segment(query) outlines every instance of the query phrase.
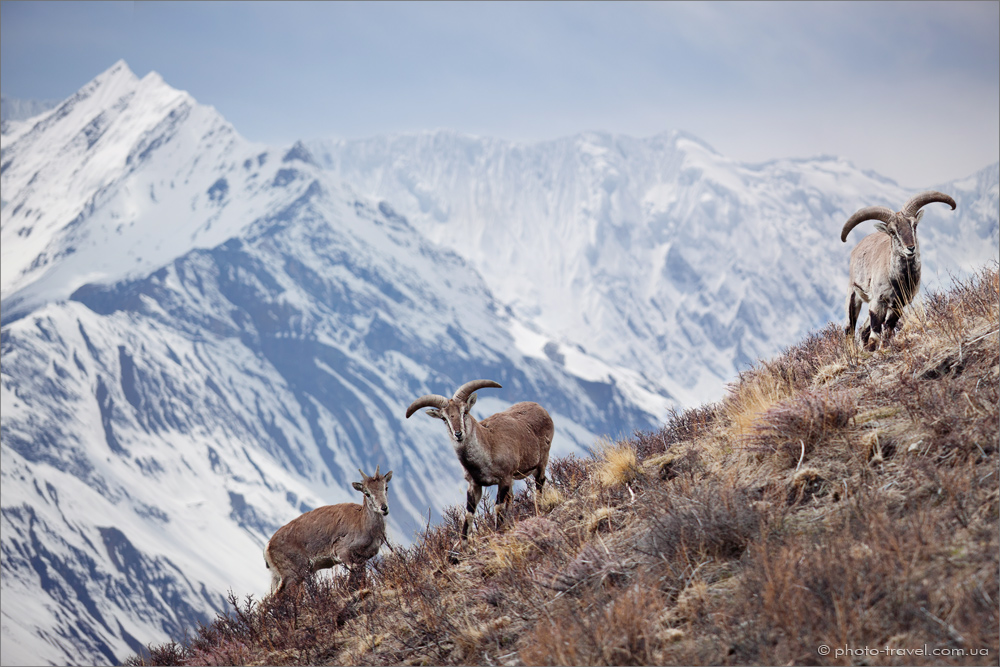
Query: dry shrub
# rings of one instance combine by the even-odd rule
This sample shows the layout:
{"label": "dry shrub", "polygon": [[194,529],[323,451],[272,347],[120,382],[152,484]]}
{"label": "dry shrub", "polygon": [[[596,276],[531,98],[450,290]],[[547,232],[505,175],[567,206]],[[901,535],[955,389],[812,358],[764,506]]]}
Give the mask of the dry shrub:
{"label": "dry shrub", "polygon": [[566,542],[555,522],[543,517],[533,517],[518,522],[510,532],[489,541],[480,551],[487,553],[483,568],[484,576],[491,577],[508,570],[521,569],[545,556],[550,555],[564,547]]}
{"label": "dry shrub", "polygon": [[[817,646],[883,647],[894,636],[910,649],[926,644],[941,647],[996,647],[999,615],[993,598],[997,590],[996,559],[989,551],[997,545],[996,536],[964,559],[964,572],[954,573],[955,568],[941,557],[946,536],[934,529],[941,524],[926,512],[914,512],[905,517],[892,517],[871,494],[859,499],[859,513],[815,536],[814,542],[803,538],[759,543],[750,549],[735,606],[741,610],[727,621],[738,629],[734,643],[734,663],[807,664],[818,660]],[[919,661],[925,663],[957,661],[927,656]],[[892,662],[885,656],[875,662]]]}
{"label": "dry shrub", "polygon": [[817,369],[839,358],[843,350],[843,331],[840,324],[832,321],[819,331],[809,333],[803,341],[788,347],[780,357],[783,363],[797,371],[791,374],[797,381],[797,387],[801,389],[806,387]]}
{"label": "dry shrub", "polygon": [[489,578],[508,570],[524,567],[527,562],[532,547],[530,543],[516,539],[496,539],[489,542],[481,551],[485,551],[487,555],[482,567],[484,577]]}
{"label": "dry shrub", "polygon": [[1000,276],[995,265],[991,267],[985,267],[965,280],[953,278],[951,288],[946,291],[930,293],[925,297],[923,306],[925,326],[940,329],[956,346],[979,321],[990,321],[996,323],[1000,306]]}
{"label": "dry shrub", "polygon": [[676,571],[683,571],[695,560],[703,560],[707,557],[726,560],[739,557],[752,539],[759,535],[763,521],[753,502],[754,495],[741,488],[723,483],[715,478],[707,478],[698,483],[659,491],[648,507],[652,515],[647,518],[648,530],[637,542],[637,550]]}
{"label": "dry shrub", "polygon": [[785,465],[793,465],[814,449],[816,445],[838,431],[847,427],[856,412],[856,403],[850,393],[825,390],[804,390],[773,406],[763,413],[753,425],[749,436],[744,441],[753,450],[774,452]]}
{"label": "dry shrub", "polygon": [[656,431],[644,432],[638,431],[634,433],[633,441],[637,456],[640,461],[666,453],[675,445],[682,442],[694,440],[711,430],[717,419],[719,407],[714,404],[695,408],[679,412],[672,408],[669,412],[666,425]]}
{"label": "dry shrub", "polygon": [[436,563],[443,563],[452,552],[460,540],[461,528],[465,515],[464,508],[459,506],[451,506],[444,509],[441,523],[434,526],[428,525],[421,535],[416,547],[424,558]]}
{"label": "dry shrub", "polygon": [[925,481],[922,486],[924,493],[918,491],[913,494],[915,501],[923,494],[938,509],[940,514],[964,529],[996,529],[998,491],[995,476],[988,473],[984,474],[982,469],[996,470],[996,458],[992,457],[978,463],[973,458],[960,466],[939,466],[926,459],[917,459],[910,467],[917,481]]}
{"label": "dry shrub", "polygon": [[373,638],[372,644],[355,643],[350,655],[341,655],[340,661],[352,664],[372,662],[371,655],[377,651],[389,651],[387,647],[373,645],[376,638],[383,644],[391,640],[396,663],[411,659],[429,664],[445,664],[450,660],[456,637],[462,633],[464,628],[462,613],[466,610],[467,602],[455,594],[454,585],[445,574],[451,566],[445,561],[434,562],[425,558],[425,546],[419,542],[408,549],[396,549],[379,561],[373,569],[377,575],[378,586],[373,606],[355,620],[346,635],[351,638]]}
{"label": "dry shrub", "polygon": [[559,615],[540,619],[524,644],[519,656],[525,664],[540,665],[633,665],[656,664],[656,648],[665,642],[660,636],[659,613],[666,601],[653,582],[640,582],[622,591],[607,604],[595,605],[591,599],[569,600]]}
{"label": "dry shrub", "polygon": [[548,476],[553,483],[570,493],[574,493],[580,486],[589,479],[589,469],[591,461],[579,458],[574,455],[570,455],[550,460],[548,466]]}
{"label": "dry shrub", "polygon": [[475,659],[483,653],[483,647],[495,646],[502,638],[504,631],[511,623],[511,619],[508,615],[495,618],[484,620],[473,618],[467,619],[455,638],[456,650],[456,657],[460,657],[465,664],[479,664],[483,661]]}
{"label": "dry shrub", "polygon": [[933,446],[932,453],[942,462],[960,462],[968,456],[985,456],[997,451],[997,434],[1000,429],[1000,397],[997,367],[999,357],[995,334],[989,343],[964,351],[961,369],[953,369],[947,378],[937,376],[901,374],[897,385],[887,390],[903,408],[917,429],[928,433]]}
{"label": "dry shrub", "polygon": [[605,545],[592,542],[587,542],[572,561],[564,567],[556,571],[541,569],[535,577],[540,585],[557,591],[574,595],[581,595],[589,589],[597,588],[607,583],[618,584],[627,578],[628,566],[612,555]]}
{"label": "dry shrub", "polygon": [[673,449],[667,453],[649,458],[643,461],[643,467],[650,470],[655,470],[661,480],[670,480],[682,475],[692,475],[703,468],[701,457],[697,449],[691,447],[683,449]]}
{"label": "dry shrub", "polygon": [[229,597],[230,610],[225,614],[220,613],[212,623],[200,626],[192,637],[187,639],[183,646],[172,642],[161,647],[150,649],[150,662],[134,660],[125,664],[233,665],[250,663],[256,651],[266,646],[271,656],[268,664],[319,664],[338,643],[334,638],[338,629],[356,613],[358,600],[349,595],[343,580],[309,576],[299,586],[279,596],[270,596],[258,602],[248,595],[242,602],[231,591]]}
{"label": "dry shrub", "polygon": [[553,521],[543,517],[528,519],[519,523],[512,532],[512,538],[531,544],[542,554],[550,554],[564,546],[566,541],[561,532],[558,525]]}
{"label": "dry shrub", "polygon": [[522,487],[517,491],[512,493],[506,516],[507,524],[504,528],[508,528],[515,523],[537,516],[540,509],[537,504],[539,494],[536,494],[535,482],[533,478],[528,478]]}
{"label": "dry shrub", "polygon": [[838,360],[818,368],[813,378],[812,384],[813,388],[822,387],[833,383],[852,367],[844,360]]}
{"label": "dry shrub", "polygon": [[188,654],[186,647],[174,641],[157,646],[150,644],[142,654],[129,657],[122,664],[126,667],[155,666],[166,665],[181,665]]}

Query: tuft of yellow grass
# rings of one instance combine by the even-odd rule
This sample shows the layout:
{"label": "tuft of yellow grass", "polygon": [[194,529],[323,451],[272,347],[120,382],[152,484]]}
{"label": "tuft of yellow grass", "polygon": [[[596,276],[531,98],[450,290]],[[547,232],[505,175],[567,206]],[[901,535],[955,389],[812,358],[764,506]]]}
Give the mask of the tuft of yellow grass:
{"label": "tuft of yellow grass", "polygon": [[483,567],[484,576],[491,577],[503,572],[514,569],[526,562],[530,550],[534,548],[531,543],[523,540],[506,537],[502,537],[489,542],[487,557]]}
{"label": "tuft of yellow grass", "polygon": [[621,441],[617,443],[604,442],[598,449],[598,462],[595,476],[600,487],[606,490],[618,488],[638,478],[643,473],[639,465],[634,443]]}
{"label": "tuft of yellow grass", "polygon": [[729,423],[729,433],[736,441],[741,441],[753,432],[753,427],[760,416],[777,403],[793,395],[793,388],[790,380],[770,371],[764,369],[753,377],[741,382],[735,386],[724,403],[723,412]]}
{"label": "tuft of yellow grass", "polygon": [[558,506],[565,502],[565,498],[561,492],[551,484],[547,484],[538,496],[537,500],[538,508],[541,512],[548,513]]}

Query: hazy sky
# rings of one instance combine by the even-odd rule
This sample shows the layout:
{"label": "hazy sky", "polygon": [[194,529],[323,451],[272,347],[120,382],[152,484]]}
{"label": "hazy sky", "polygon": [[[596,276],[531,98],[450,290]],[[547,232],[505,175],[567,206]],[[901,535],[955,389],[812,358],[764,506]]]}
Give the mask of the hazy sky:
{"label": "hazy sky", "polygon": [[445,128],[520,141],[552,139],[586,130],[604,130],[644,138],[672,128],[694,133],[724,155],[746,161],[834,154],[916,188],[968,175],[1000,158],[1000,2],[680,3],[527,2],[362,3],[18,2],[0,1],[0,86],[5,97],[62,100],[121,58],[140,76],[154,69],[170,84],[217,108],[247,139],[277,144],[325,136],[354,138],[399,131]]}

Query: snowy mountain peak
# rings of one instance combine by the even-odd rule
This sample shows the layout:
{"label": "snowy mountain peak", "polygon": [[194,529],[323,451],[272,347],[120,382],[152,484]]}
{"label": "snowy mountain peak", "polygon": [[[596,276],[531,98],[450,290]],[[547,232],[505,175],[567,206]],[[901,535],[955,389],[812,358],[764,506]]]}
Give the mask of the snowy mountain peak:
{"label": "snowy mountain peak", "polygon": [[[91,97],[97,106],[103,107],[112,105],[125,91],[133,90],[140,80],[128,66],[126,62],[120,59],[110,67],[80,89],[74,98],[77,103]],[[162,83],[162,79],[152,73],[149,80],[154,83]]]}
{"label": "snowy mountain peak", "polygon": [[[113,281],[151,270],[194,246],[218,243],[247,221],[233,220],[219,211],[218,220],[204,220],[188,214],[198,198],[214,198],[220,209],[228,203],[222,192],[228,189],[227,175],[240,173],[240,181],[250,176],[250,170],[241,170],[231,152],[240,150],[239,164],[260,152],[242,140],[212,108],[196,104],[189,94],[169,87],[156,72],[138,79],[121,60],[60,105],[36,118],[20,134],[4,138],[1,181],[5,198],[2,211],[2,262],[0,292],[5,302],[5,321],[47,301],[66,297],[84,282]],[[165,197],[166,192],[185,193],[183,197]],[[206,178],[215,191],[200,185]]]}

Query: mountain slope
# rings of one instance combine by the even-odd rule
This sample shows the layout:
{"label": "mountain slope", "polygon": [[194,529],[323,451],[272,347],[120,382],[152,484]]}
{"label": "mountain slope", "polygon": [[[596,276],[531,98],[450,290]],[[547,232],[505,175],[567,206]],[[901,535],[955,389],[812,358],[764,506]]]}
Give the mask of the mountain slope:
{"label": "mountain slope", "polygon": [[[848,216],[863,205],[882,204],[898,209],[913,192],[835,157],[747,164],[728,159],[694,137],[675,131],[644,139],[595,132],[529,145],[439,131],[356,140],[314,141],[307,144],[324,166],[373,196],[388,200],[425,235],[462,256],[478,269],[497,297],[564,348],[581,347],[611,366],[640,373],[642,386],[692,405],[718,398],[725,383],[754,359],[774,352],[829,320],[842,320],[849,250],[869,229],[856,230],[846,245],[839,241],[839,230]],[[959,200],[956,212],[929,206],[921,232],[926,287],[946,284],[950,272],[961,274],[998,254],[997,164],[967,179],[937,186]]]}
{"label": "mountain slope", "polygon": [[1000,278],[995,264],[929,299],[926,308],[909,312],[903,330],[882,353],[871,354],[845,346],[840,326],[832,324],[741,374],[722,401],[678,414],[660,429],[610,444],[593,457],[551,460],[551,483],[536,506],[526,493],[516,494],[512,525],[498,532],[487,519],[458,564],[449,562],[449,549],[460,528],[460,506],[449,514],[451,520],[422,533],[411,547],[383,553],[364,589],[314,582],[298,597],[246,600],[186,641],[152,647],[150,661],[125,664],[456,664],[548,665],[995,664],[1000,626],[997,465],[1000,410]]}
{"label": "mountain slope", "polygon": [[[395,470],[390,492],[392,541],[405,543],[416,529],[464,494],[461,471],[436,420],[402,417],[409,402],[425,392],[445,393],[475,376],[497,379],[505,389],[480,393],[479,417],[522,399],[546,404],[558,425],[554,453],[579,452],[600,434],[650,427],[653,416],[604,377],[580,377],[544,353],[526,354],[519,349],[538,336],[513,318],[462,258],[426,240],[387,204],[361,197],[317,166],[302,145],[277,150],[245,143],[218,115],[150,76],[138,81],[121,62],[19,134],[3,137],[3,208],[2,449],[3,663],[114,663],[152,637],[177,637],[222,607],[226,590],[263,594],[268,580],[260,549],[275,528],[314,506],[359,499],[349,488],[359,469]],[[598,368],[600,363],[576,352],[576,362]]]}

